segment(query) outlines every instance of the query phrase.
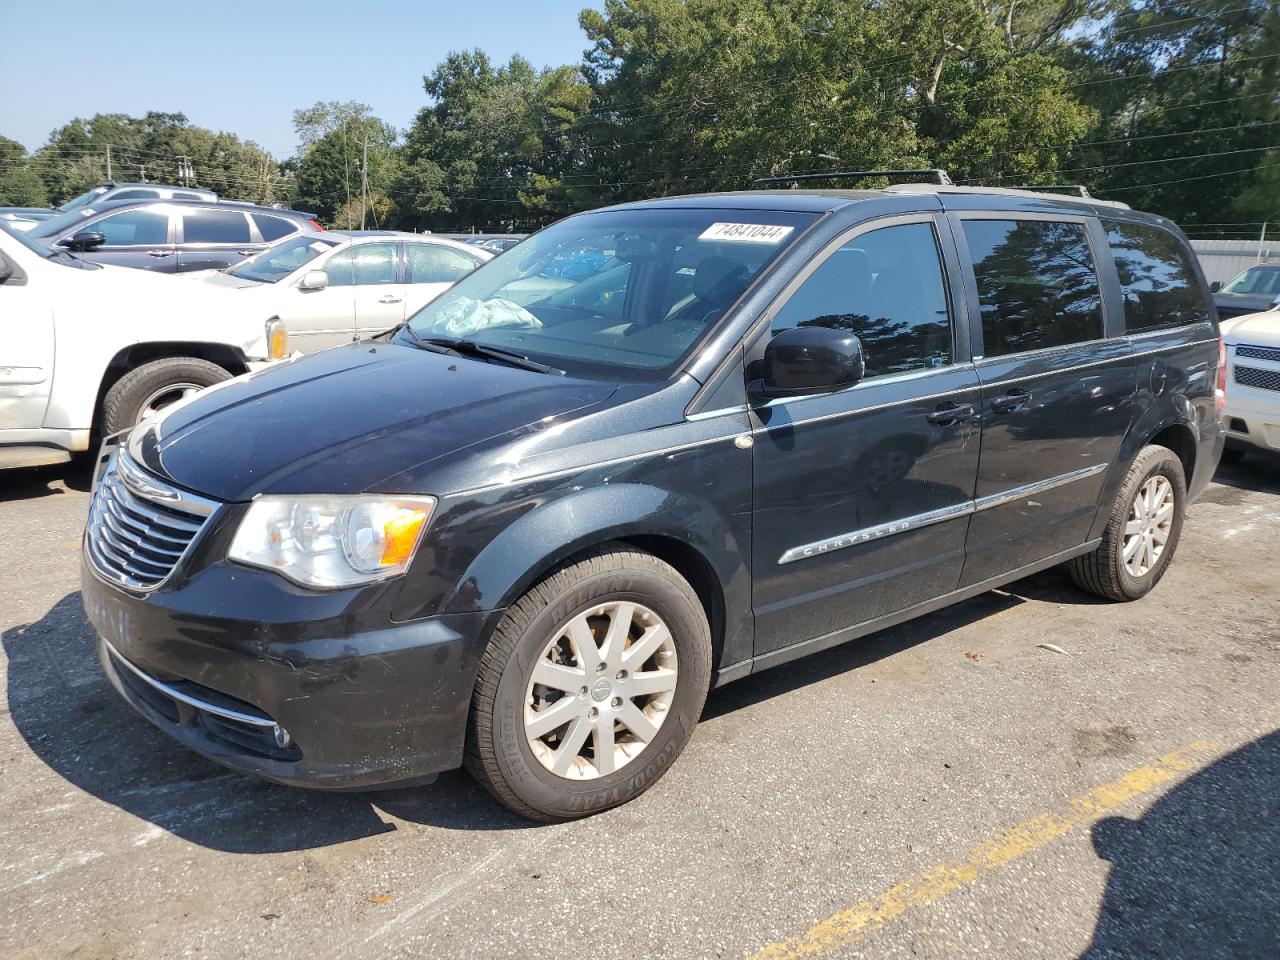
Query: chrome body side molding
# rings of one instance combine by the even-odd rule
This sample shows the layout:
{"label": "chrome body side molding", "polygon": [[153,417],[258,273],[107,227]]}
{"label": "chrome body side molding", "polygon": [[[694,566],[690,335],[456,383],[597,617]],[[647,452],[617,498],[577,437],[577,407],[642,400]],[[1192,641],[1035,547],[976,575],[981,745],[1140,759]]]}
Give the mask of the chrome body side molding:
{"label": "chrome body side molding", "polygon": [[790,548],[781,555],[777,562],[781,565],[925,527],[934,524],[962,517],[1017,501],[1095,475],[1108,469],[1109,464],[1096,464],[1069,473],[1013,488],[1003,492],[912,516],[888,523],[861,529]]}

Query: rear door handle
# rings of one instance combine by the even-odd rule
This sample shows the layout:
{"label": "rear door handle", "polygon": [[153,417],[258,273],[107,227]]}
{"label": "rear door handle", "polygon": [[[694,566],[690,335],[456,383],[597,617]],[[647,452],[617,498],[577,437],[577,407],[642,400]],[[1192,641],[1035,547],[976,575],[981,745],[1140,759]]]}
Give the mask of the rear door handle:
{"label": "rear door handle", "polygon": [[248,256],[256,252],[254,249],[242,249],[237,251],[238,254],[242,256]]}
{"label": "rear door handle", "polygon": [[997,413],[1010,413],[1020,411],[1032,398],[1032,392],[1020,389],[1015,389],[995,398],[992,402],[992,409]]}
{"label": "rear door handle", "polygon": [[928,422],[937,425],[949,425],[969,418],[975,415],[976,411],[972,404],[959,404],[949,401],[938,406],[935,411],[927,415]]}
{"label": "rear door handle", "polygon": [[379,299],[378,302],[384,304],[395,304],[401,302],[401,298],[387,295]]}
{"label": "rear door handle", "polygon": [[169,251],[156,249],[147,251],[147,255],[152,257],[161,258],[173,255],[173,251]]}

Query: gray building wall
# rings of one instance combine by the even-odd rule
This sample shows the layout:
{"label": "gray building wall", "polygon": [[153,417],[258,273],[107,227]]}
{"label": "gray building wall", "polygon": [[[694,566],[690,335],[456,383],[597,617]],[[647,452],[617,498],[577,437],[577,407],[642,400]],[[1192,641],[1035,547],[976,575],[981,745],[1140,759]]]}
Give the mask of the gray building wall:
{"label": "gray building wall", "polygon": [[1280,243],[1272,241],[1260,242],[1256,240],[1229,240],[1191,239],[1191,243],[1208,281],[1225,283],[1250,266],[1259,263],[1280,263]]}

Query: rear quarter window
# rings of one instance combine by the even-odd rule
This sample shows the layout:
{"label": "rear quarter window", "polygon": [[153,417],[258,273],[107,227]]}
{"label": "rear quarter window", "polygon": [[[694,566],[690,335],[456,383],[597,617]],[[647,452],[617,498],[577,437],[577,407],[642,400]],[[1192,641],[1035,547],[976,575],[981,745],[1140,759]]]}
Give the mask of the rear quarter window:
{"label": "rear quarter window", "polygon": [[1158,227],[1103,220],[1123,295],[1126,330],[1136,332],[1177,326],[1207,320],[1208,305],[1185,246],[1176,236]]}
{"label": "rear quarter window", "polygon": [[298,230],[297,225],[284,218],[263,214],[252,214],[253,218],[265,242],[274,242]]}

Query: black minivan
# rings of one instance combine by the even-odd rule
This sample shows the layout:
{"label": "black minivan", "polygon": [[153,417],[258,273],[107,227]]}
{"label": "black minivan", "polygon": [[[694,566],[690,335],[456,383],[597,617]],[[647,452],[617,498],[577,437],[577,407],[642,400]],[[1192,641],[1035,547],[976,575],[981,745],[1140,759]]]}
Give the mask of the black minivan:
{"label": "black minivan", "polygon": [[576,215],[541,231],[470,275],[394,331],[226,382],[182,402],[106,449],[84,539],[83,594],[109,680],[145,717],[209,759],[283,783],[341,789],[420,783],[463,763],[502,802],[528,817],[553,821],[592,813],[636,797],[666,771],[691,736],[710,688],[939,608],[1064,562],[1083,588],[1117,601],[1141,597],[1157,583],[1174,555],[1186,506],[1205,488],[1221,454],[1221,344],[1208,289],[1183,235],[1172,223],[1116,204],[1032,193],[903,183],[880,190],[747,192],[653,200]]}

